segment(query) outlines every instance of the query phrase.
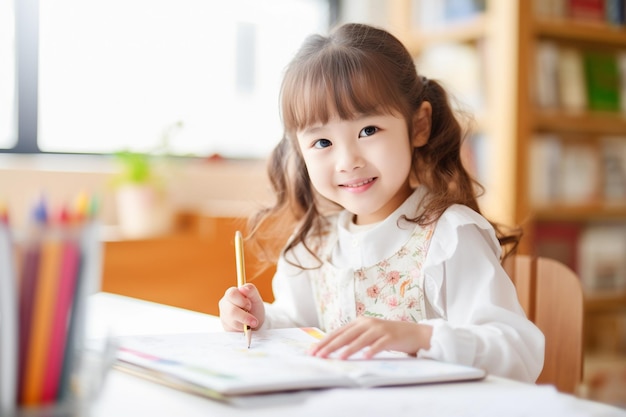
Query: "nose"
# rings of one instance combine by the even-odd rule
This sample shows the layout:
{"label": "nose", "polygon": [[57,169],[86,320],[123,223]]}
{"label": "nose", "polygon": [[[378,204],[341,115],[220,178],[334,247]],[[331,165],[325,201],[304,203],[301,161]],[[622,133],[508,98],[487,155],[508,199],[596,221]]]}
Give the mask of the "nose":
{"label": "nose", "polygon": [[343,146],[339,146],[336,152],[336,168],[337,172],[349,172],[364,166],[364,159],[355,144],[344,144]]}

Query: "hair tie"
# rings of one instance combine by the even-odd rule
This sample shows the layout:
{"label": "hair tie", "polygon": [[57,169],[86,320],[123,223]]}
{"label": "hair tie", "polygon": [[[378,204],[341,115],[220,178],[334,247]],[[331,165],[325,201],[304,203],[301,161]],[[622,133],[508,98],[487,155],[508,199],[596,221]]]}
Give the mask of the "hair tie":
{"label": "hair tie", "polygon": [[420,76],[420,79],[423,85],[423,88],[426,88],[427,84],[428,86],[429,80],[428,78],[424,76]]}

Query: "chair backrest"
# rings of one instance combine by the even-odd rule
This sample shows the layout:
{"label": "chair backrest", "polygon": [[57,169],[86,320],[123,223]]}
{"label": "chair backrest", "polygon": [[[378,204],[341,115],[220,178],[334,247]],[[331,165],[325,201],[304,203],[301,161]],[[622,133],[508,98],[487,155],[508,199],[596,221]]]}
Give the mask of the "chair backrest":
{"label": "chair backrest", "polygon": [[537,381],[538,384],[552,384],[561,392],[574,393],[582,379],[583,355],[583,313],[584,305],[581,285],[578,276],[567,266],[553,259],[539,257],[535,258],[525,255],[515,255],[505,259],[504,266],[515,285],[519,300],[527,315],[545,334],[545,360],[544,367]]}

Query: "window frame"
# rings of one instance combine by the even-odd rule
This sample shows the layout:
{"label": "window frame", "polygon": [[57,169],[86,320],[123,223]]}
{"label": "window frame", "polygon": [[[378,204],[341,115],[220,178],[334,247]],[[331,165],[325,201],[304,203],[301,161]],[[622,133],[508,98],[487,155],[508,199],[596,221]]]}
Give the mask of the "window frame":
{"label": "window frame", "polygon": [[[97,155],[110,155],[105,153],[95,153],[73,152],[72,153],[43,151],[38,146],[38,82],[39,60],[38,54],[39,48],[39,6],[40,0],[14,0],[15,20],[16,80],[16,99],[17,115],[16,132],[17,138],[15,146],[11,148],[0,148],[0,153],[29,154]],[[341,0],[327,0],[329,9],[329,27],[334,26],[338,21]]]}
{"label": "window frame", "polygon": [[38,62],[39,27],[38,22],[39,0],[14,0],[15,22],[16,80],[17,139],[14,148],[0,149],[4,153],[41,153],[37,143],[37,122]]}

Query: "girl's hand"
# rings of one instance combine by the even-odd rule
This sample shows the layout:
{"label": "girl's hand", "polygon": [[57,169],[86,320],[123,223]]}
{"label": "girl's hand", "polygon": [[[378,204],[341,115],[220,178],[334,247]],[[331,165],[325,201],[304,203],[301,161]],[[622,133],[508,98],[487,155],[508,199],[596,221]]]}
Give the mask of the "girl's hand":
{"label": "girl's hand", "polygon": [[362,349],[366,348],[363,353],[366,359],[371,358],[378,353],[384,350],[392,350],[414,355],[421,349],[429,349],[432,332],[432,326],[417,323],[385,320],[374,318],[361,317],[334,331],[313,347],[310,353],[315,356],[325,358],[341,349],[338,356],[341,359],[346,359]]}
{"label": "girl's hand", "polygon": [[263,301],[255,285],[248,283],[239,288],[235,287],[228,288],[219,303],[220,318],[225,331],[243,331],[243,326],[247,325],[254,329],[262,325],[265,318],[265,310]]}

